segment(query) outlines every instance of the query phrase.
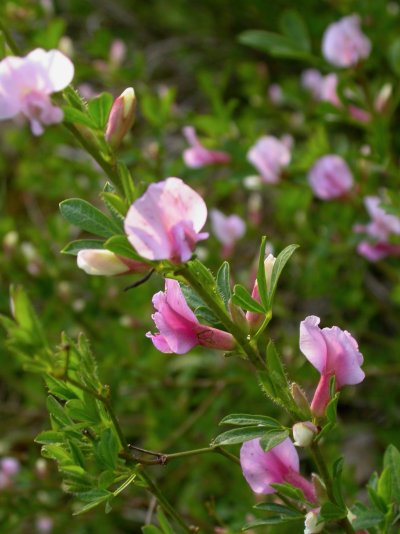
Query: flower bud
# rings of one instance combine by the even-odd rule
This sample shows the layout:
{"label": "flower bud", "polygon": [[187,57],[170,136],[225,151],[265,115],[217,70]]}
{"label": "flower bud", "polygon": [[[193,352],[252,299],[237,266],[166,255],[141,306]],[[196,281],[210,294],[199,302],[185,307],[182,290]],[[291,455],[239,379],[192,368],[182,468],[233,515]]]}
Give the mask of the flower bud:
{"label": "flower bud", "polygon": [[387,108],[392,94],[393,88],[392,84],[388,83],[387,83],[383,85],[375,99],[374,106],[375,110],[380,113],[383,113]]}
{"label": "flower bud", "polygon": [[310,445],[318,431],[317,427],[313,423],[309,422],[301,422],[294,424],[292,429],[294,441],[294,445],[300,447],[306,447]]}
{"label": "flower bud", "polygon": [[276,260],[275,256],[272,255],[274,254],[269,254],[265,260],[264,263],[264,268],[266,277],[266,281],[268,290],[269,290],[271,285],[272,271]]}
{"label": "flower bud", "polygon": [[[256,312],[247,311],[246,318],[250,328],[252,331],[256,331],[261,325],[264,319],[264,315]],[[267,290],[269,290],[271,285],[271,281],[273,266],[275,262],[276,258],[270,253],[264,261],[264,267],[266,279]],[[252,292],[252,298],[258,302],[261,302],[257,280],[256,279]]]}
{"label": "flower bud", "polygon": [[314,473],[312,473],[311,478],[314,489],[317,499],[318,502],[324,501],[328,499],[326,487],[323,481],[320,476]]}
{"label": "flower bud", "polygon": [[241,327],[242,329],[247,330],[248,328],[248,323],[246,319],[246,315],[245,314],[240,307],[234,304],[231,299],[229,299],[228,306],[228,308],[234,323]]}
{"label": "flower bud", "polygon": [[133,261],[127,258],[123,258],[105,249],[83,249],[78,252],[77,259],[77,265],[89,275],[112,276],[114,275],[125,274],[129,272],[145,272],[148,268],[147,264]]}
{"label": "flower bud", "polygon": [[136,101],[134,89],[130,86],[115,100],[111,109],[106,129],[105,138],[110,145],[114,148],[118,148],[123,139],[134,123],[136,107]]}
{"label": "flower bud", "polygon": [[319,509],[315,509],[308,512],[305,517],[305,525],[304,534],[316,534],[322,532],[322,531],[324,527],[324,522],[322,522],[318,523],[318,517]]}
{"label": "flower bud", "polygon": [[311,411],[309,402],[304,392],[297,383],[293,382],[290,387],[291,393],[294,400],[297,406],[303,411],[311,415]]}

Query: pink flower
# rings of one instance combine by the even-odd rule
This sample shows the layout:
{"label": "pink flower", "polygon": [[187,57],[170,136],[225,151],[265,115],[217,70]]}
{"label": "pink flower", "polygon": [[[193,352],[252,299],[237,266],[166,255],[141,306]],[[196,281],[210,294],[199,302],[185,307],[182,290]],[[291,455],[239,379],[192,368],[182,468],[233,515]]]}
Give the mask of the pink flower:
{"label": "pink flower", "polygon": [[353,179],[352,174],[347,164],[340,156],[334,155],[326,155],[317,160],[309,172],[308,179],[310,185],[315,195],[322,200],[328,200],[341,197],[347,193],[353,186]]}
{"label": "pink flower", "polygon": [[366,233],[373,237],[383,241],[389,238],[390,234],[400,235],[400,218],[395,215],[387,213],[381,206],[382,201],[379,197],[373,196],[369,196],[365,198],[364,202],[372,221],[366,225],[365,228]]}
{"label": "pink flower", "polygon": [[260,445],[260,439],[254,439],[243,443],[240,452],[240,462],[244,477],[254,492],[264,494],[271,494],[277,491],[270,485],[277,483],[279,484],[288,483],[302,490],[308,501],[315,502],[316,498],[314,489],[311,483],[299,474],[299,457],[295,447],[290,439],[286,438],[285,440],[267,452],[264,452]]}
{"label": "pink flower", "polygon": [[152,301],[156,311],[152,316],[159,333],[153,334],[149,332],[145,335],[152,340],[155,347],[162,352],[167,353],[185,354],[195,346],[200,345],[207,347],[226,351],[233,350],[235,343],[231,334],[200,323],[193,312],[187,304],[178,282],[171,279],[166,279],[165,284],[165,292],[159,292],[155,294]]}
{"label": "pink flower", "polygon": [[5,457],[1,459],[0,464],[0,469],[2,473],[9,477],[15,476],[20,470],[20,464],[18,460],[12,457]]}
{"label": "pink flower", "polygon": [[320,99],[321,90],[321,86],[324,78],[318,70],[314,69],[307,69],[301,73],[301,86],[308,91],[313,95],[315,99]]}
{"label": "pink flower", "polygon": [[142,273],[149,270],[149,265],[119,256],[106,249],[81,249],[77,255],[77,263],[78,267],[90,275],[109,276],[125,274],[132,272]]}
{"label": "pink flower", "polygon": [[263,136],[257,141],[255,145],[251,147],[247,155],[247,158],[250,163],[254,165],[259,172],[263,181],[267,183],[274,184],[278,182],[283,168],[289,164],[291,159],[291,154],[289,149],[285,143],[273,136]]}
{"label": "pink flower", "polygon": [[221,165],[228,164],[231,160],[230,155],[225,152],[210,150],[204,147],[199,141],[194,128],[190,126],[183,128],[183,133],[190,146],[191,147],[183,151],[183,158],[186,165],[192,168],[200,168],[209,165]]}
{"label": "pink flower", "polygon": [[400,257],[400,245],[391,244],[386,242],[378,242],[372,243],[368,241],[361,241],[357,247],[357,252],[362,256],[372,262],[375,262],[390,256],[395,256]]}
{"label": "pink flower", "polygon": [[335,66],[342,67],[349,67],[355,65],[361,60],[369,56],[371,48],[370,40],[361,32],[360,25],[360,19],[358,15],[352,15],[343,18],[339,21],[328,26],[324,34],[322,42],[322,51],[325,59]]}
{"label": "pink flower", "polygon": [[125,221],[125,231],[131,244],[142,257],[151,260],[169,260],[175,263],[185,262],[189,260],[196,243],[207,238],[208,233],[199,233],[206,221],[207,215],[207,208],[203,199],[180,179],[172,177],[161,182],[150,185],[145,193],[133,203],[128,212]]}
{"label": "pink flower", "polygon": [[335,375],[337,391],[345,385],[352,385],[360,383],[364,379],[365,375],[360,366],[363,362],[363,355],[359,352],[357,343],[350,333],[335,326],[331,328],[319,329],[320,317],[310,316],[300,323],[300,349],[309,361],[320,373],[321,377],[310,407],[317,416],[322,416],[326,406],[330,399],[329,386],[330,378]]}
{"label": "pink flower", "polygon": [[236,215],[225,216],[221,211],[214,209],[210,211],[212,230],[216,237],[223,245],[223,254],[226,258],[232,252],[235,242],[245,234],[246,228],[245,222],[240,217]]}
{"label": "pink flower", "polygon": [[51,94],[62,90],[71,82],[74,72],[73,63],[63,54],[57,50],[46,51],[38,48],[23,57],[9,56],[0,62],[0,120],[12,118],[22,112],[30,121],[32,133],[39,136],[44,132],[43,125],[62,122],[63,114],[61,109],[53,105],[50,99]]}

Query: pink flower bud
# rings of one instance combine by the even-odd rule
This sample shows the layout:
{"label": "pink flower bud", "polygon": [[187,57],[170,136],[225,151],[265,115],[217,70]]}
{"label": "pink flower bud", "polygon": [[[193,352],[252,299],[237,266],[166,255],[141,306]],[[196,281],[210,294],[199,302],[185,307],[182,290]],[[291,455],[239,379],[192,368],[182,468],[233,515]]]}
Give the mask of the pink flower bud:
{"label": "pink flower bud", "polygon": [[374,106],[375,110],[379,113],[383,113],[387,108],[390,101],[391,95],[392,97],[393,88],[392,84],[388,83],[383,85],[375,99]]}
{"label": "pink flower bud", "polygon": [[353,187],[353,178],[350,170],[347,164],[340,156],[334,155],[326,155],[315,162],[308,175],[308,181],[315,195],[322,200],[328,200],[340,197],[346,194]]}
{"label": "pink flower bud", "polygon": [[214,209],[210,211],[212,230],[217,239],[223,244],[223,256],[228,257],[232,252],[235,242],[245,234],[246,228],[245,222],[240,217],[236,215],[225,216],[221,211]]}
{"label": "pink flower bud", "polygon": [[130,272],[136,272],[141,273],[149,270],[149,266],[147,264],[120,257],[108,250],[104,249],[83,249],[78,252],[77,259],[77,263],[78,267],[90,275],[105,276],[110,276],[122,274],[126,274]]}
{"label": "pink flower bud", "polygon": [[332,64],[339,67],[349,67],[355,65],[361,60],[369,56],[371,48],[370,40],[361,32],[360,25],[360,19],[358,15],[351,15],[343,18],[339,21],[328,26],[324,34],[322,44],[322,51],[325,58]]}
{"label": "pink flower bud", "polygon": [[240,462],[244,477],[254,492],[264,494],[271,494],[277,491],[270,485],[277,483],[281,484],[286,482],[302,490],[306,498],[311,502],[315,502],[316,498],[313,485],[300,474],[299,469],[299,457],[293,444],[289,438],[288,438],[267,452],[264,452],[260,445],[260,439],[254,439],[243,443],[240,452]]}
{"label": "pink flower bud", "polygon": [[190,126],[188,126],[183,129],[183,133],[190,146],[191,147],[183,151],[183,158],[186,165],[191,168],[199,168],[210,165],[222,165],[230,163],[231,159],[230,155],[228,153],[220,151],[210,150],[204,147],[199,141],[194,128]]}
{"label": "pink flower bud", "polygon": [[44,130],[43,125],[47,125],[61,122],[63,118],[63,110],[53,105],[50,99],[51,94],[62,90],[71,82],[74,72],[73,63],[63,54],[57,50],[46,51],[39,48],[34,50],[24,57],[8,56],[0,62],[0,120],[15,118],[20,112],[29,119],[32,133],[40,136]]}
{"label": "pink flower bud", "polygon": [[[256,312],[246,311],[246,318],[249,326],[252,331],[257,330],[261,325],[263,321],[264,317],[262,314]],[[269,291],[271,284],[271,280],[273,267],[276,259],[272,254],[268,254],[268,255],[264,262],[264,267],[266,278],[267,288]],[[252,298],[258,302],[261,302],[257,280],[256,280],[253,287],[252,294]]]}
{"label": "pink flower bud", "polygon": [[175,263],[185,262],[189,260],[197,242],[207,238],[209,234],[199,232],[206,222],[207,214],[207,207],[202,198],[191,188],[185,184],[178,178],[173,177],[158,183],[151,184],[143,195],[132,204],[125,219],[125,231],[131,244],[142,257],[151,260],[169,260]]}
{"label": "pink flower bud", "polygon": [[323,416],[326,406],[330,399],[330,379],[335,375],[337,391],[345,385],[354,385],[363,381],[365,374],[362,370],[363,356],[359,351],[357,342],[350,333],[335,326],[331,328],[319,329],[320,318],[315,316],[310,316],[300,323],[300,349],[309,361],[320,373],[321,377],[311,404],[311,408],[314,414],[319,417]]}
{"label": "pink flower bud", "polygon": [[294,445],[300,447],[308,447],[312,442],[314,438],[318,431],[317,427],[311,422],[307,421],[308,422],[300,422],[293,425],[292,429],[294,441]]}
{"label": "pink flower bud", "polygon": [[106,129],[105,138],[110,145],[114,148],[118,148],[120,145],[123,139],[134,123],[136,107],[136,99],[134,89],[129,87],[118,97],[115,100],[111,109]]}
{"label": "pink flower bud", "polygon": [[152,302],[156,310],[152,317],[159,331],[156,335],[149,332],[145,335],[150,338],[157,349],[165,353],[185,354],[196,345],[201,345],[205,347],[226,351],[234,350],[235,342],[231,334],[226,332],[206,325],[200,324],[197,318],[186,302],[178,282],[176,280],[166,279],[165,284],[165,292],[160,292],[155,295]]}
{"label": "pink flower bud", "polygon": [[251,147],[247,155],[248,161],[255,166],[264,182],[274,184],[278,182],[283,169],[285,167],[290,163],[291,155],[289,148],[280,140],[273,136],[264,136],[257,141],[255,145]]}

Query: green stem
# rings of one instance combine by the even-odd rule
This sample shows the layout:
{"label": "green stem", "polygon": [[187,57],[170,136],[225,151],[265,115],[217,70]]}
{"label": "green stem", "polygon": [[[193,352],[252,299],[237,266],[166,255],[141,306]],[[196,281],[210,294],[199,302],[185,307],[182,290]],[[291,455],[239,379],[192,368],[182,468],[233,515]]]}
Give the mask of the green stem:
{"label": "green stem", "polygon": [[[332,503],[337,504],[335,505],[340,506],[340,503],[338,503],[333,491],[333,487],[332,480],[327,467],[319,446],[317,442],[313,442],[311,446],[311,450],[314,461],[323,480],[324,481],[328,496]],[[347,517],[342,519],[337,522],[343,529],[347,534],[355,534],[355,531]]]}
{"label": "green stem", "polygon": [[140,475],[147,484],[150,491],[157,499],[164,511],[172,517],[182,528],[186,532],[191,533],[192,529],[187,525],[183,519],[170,504],[156,484],[153,481],[143,469],[140,473]]}
{"label": "green stem", "polygon": [[144,454],[154,457],[154,459],[146,459],[133,457],[125,452],[123,452],[121,456],[127,460],[146,465],[164,465],[171,460],[187,457],[195,456],[208,453],[216,453],[224,456],[235,463],[240,465],[239,459],[234,455],[219,446],[215,447],[208,447],[173,453],[164,453],[147,450],[139,447],[129,446],[127,447],[132,450],[136,450]]}
{"label": "green stem", "polygon": [[5,38],[6,43],[12,52],[12,53],[16,55],[20,55],[20,51],[18,46],[14,39],[8,30],[3,23],[1,19],[0,20],[0,30],[3,34]]}
{"label": "green stem", "polygon": [[250,344],[246,334],[233,322],[227,313],[215,300],[212,295],[208,292],[194,275],[188,266],[184,265],[175,272],[184,277],[189,284],[199,295],[210,308],[227,330],[232,334],[240,348],[257,369],[264,369],[265,365],[263,360],[258,352]]}

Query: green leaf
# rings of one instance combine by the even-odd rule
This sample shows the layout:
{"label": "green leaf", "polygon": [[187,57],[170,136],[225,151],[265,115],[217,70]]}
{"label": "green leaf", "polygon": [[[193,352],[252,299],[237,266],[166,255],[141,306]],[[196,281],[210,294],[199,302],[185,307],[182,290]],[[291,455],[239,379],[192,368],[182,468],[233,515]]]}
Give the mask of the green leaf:
{"label": "green leaf", "polygon": [[102,489],[95,489],[85,493],[81,493],[78,495],[81,500],[88,503],[85,505],[76,512],[73,513],[73,515],[78,515],[87,511],[95,507],[109,499],[113,495],[109,491]]}
{"label": "green leaf", "polygon": [[136,479],[137,475],[136,473],[133,473],[113,492],[113,494],[115,497],[123,491]]}
{"label": "green leaf", "polygon": [[34,441],[37,443],[45,445],[50,444],[59,444],[64,442],[64,434],[63,432],[51,431],[43,431],[36,437]]}
{"label": "green leaf", "polygon": [[129,205],[133,203],[137,196],[135,185],[131,174],[127,166],[124,162],[119,161],[117,165],[117,169],[119,180],[120,180],[123,192],[127,200]]}
{"label": "green leaf", "polygon": [[312,55],[299,48],[296,43],[287,37],[276,33],[260,30],[249,30],[239,34],[239,42],[243,44],[269,54],[274,57],[301,60],[315,61],[315,59]]}
{"label": "green leaf", "polygon": [[106,205],[114,219],[121,227],[123,231],[123,224],[127,210],[127,207],[124,200],[114,192],[102,192],[100,196]]}
{"label": "green leaf", "polygon": [[109,93],[105,92],[92,99],[88,103],[88,109],[91,117],[97,128],[103,130],[107,123],[108,118],[113,102],[113,96]]}
{"label": "green leaf", "polygon": [[290,258],[299,245],[294,244],[288,246],[282,251],[280,253],[276,259],[272,270],[271,283],[268,294],[268,309],[272,308],[272,304],[275,293],[277,287],[278,281],[283,269]]}
{"label": "green leaf", "polygon": [[311,44],[309,34],[307,28],[303,19],[300,14],[296,11],[291,9],[283,12],[280,22],[280,27],[283,34],[293,42],[297,44],[298,48],[306,52],[310,52],[311,48]]}
{"label": "green leaf", "polygon": [[284,506],[279,504],[266,502],[267,503],[261,503],[254,506],[255,509],[265,511],[274,512],[282,516],[291,516],[299,518],[303,518],[304,516],[298,510]]}
{"label": "green leaf", "polygon": [[264,315],[265,311],[262,305],[252,298],[248,291],[242,286],[237,283],[234,287],[232,299],[233,303],[241,307],[245,310],[254,312],[259,313]]}
{"label": "green leaf", "polygon": [[400,453],[394,445],[389,445],[386,450],[384,456],[384,469],[379,479],[378,486],[378,495],[384,499],[387,504],[392,503],[400,503]]}
{"label": "green leaf", "polygon": [[342,475],[344,460],[342,457],[336,460],[333,465],[332,470],[332,479],[333,493],[336,501],[341,508],[344,509],[346,508],[343,498],[342,489]]}
{"label": "green leaf", "polygon": [[85,112],[70,106],[63,106],[64,117],[64,121],[70,123],[77,124],[81,124],[88,127],[92,129],[96,129],[97,127],[96,122]]}
{"label": "green leaf", "polygon": [[269,484],[275,489],[282,495],[296,501],[306,501],[306,500],[303,493],[300,489],[293,486],[287,483],[282,484],[274,483]]}
{"label": "green leaf", "polygon": [[347,508],[342,508],[331,502],[325,502],[322,506],[319,513],[319,517],[325,521],[332,521],[342,519],[347,516]]}
{"label": "green leaf", "polygon": [[162,532],[160,529],[153,525],[147,525],[142,527],[142,533],[145,534],[162,534]]}
{"label": "green leaf", "polygon": [[243,426],[255,426],[272,427],[281,428],[281,424],[273,418],[268,416],[259,415],[237,414],[232,414],[225,417],[220,421],[219,425],[230,424],[228,425]]}
{"label": "green leaf", "polygon": [[377,526],[384,520],[385,516],[380,510],[374,509],[369,509],[364,505],[360,503],[356,503],[351,509],[352,514],[354,514],[356,518],[352,521],[352,525],[355,530],[369,529]]}
{"label": "green leaf", "polygon": [[10,290],[11,311],[15,320],[18,324],[28,335],[30,339],[30,344],[42,346],[47,349],[47,341],[42,326],[34,309],[24,289],[20,286],[15,286],[11,285]]}
{"label": "green leaf", "polygon": [[72,425],[74,423],[65,412],[63,407],[54,397],[50,395],[47,399],[47,408],[50,414],[56,421],[61,427],[66,426]]}
{"label": "green leaf", "polygon": [[63,217],[72,224],[84,230],[103,237],[108,238],[121,233],[121,227],[111,220],[99,210],[86,201],[81,199],[73,198],[64,201],[60,203],[60,210]]}
{"label": "green leaf", "polygon": [[268,376],[266,384],[270,387],[270,395],[272,395],[273,399],[284,407],[288,409],[288,408],[296,412],[298,409],[291,395],[290,387],[283,365],[272,341],[270,341],[267,348],[266,363]]}
{"label": "green leaf", "polygon": [[84,239],[80,240],[76,240],[71,242],[64,247],[61,251],[61,253],[68,254],[76,256],[80,250],[92,249],[103,249],[103,245],[104,241],[91,239]]}
{"label": "green leaf", "polygon": [[398,76],[400,76],[400,38],[396,38],[391,44],[388,50],[388,57],[389,63],[394,73]]}
{"label": "green leaf", "polygon": [[271,516],[267,518],[255,520],[249,523],[242,527],[242,531],[244,531],[256,528],[263,526],[272,525],[284,524],[299,520],[304,521],[303,516]]}
{"label": "green leaf", "polygon": [[118,255],[143,263],[149,263],[149,270],[152,263],[139,255],[134,249],[130,243],[127,237],[122,235],[118,235],[110,238],[104,244],[104,248]]}
{"label": "green leaf", "polygon": [[245,442],[255,438],[261,437],[265,432],[265,427],[256,426],[252,427],[248,426],[250,427],[232,429],[223,433],[218,436],[211,442],[211,446],[227,445],[231,445]]}
{"label": "green leaf", "polygon": [[116,437],[113,430],[110,428],[106,428],[102,433],[100,439],[95,446],[95,452],[96,458],[100,465],[106,468],[115,469],[117,463],[120,446],[119,441]]}
{"label": "green leaf", "polygon": [[[260,298],[264,308],[268,310],[268,290],[265,269],[264,263],[265,261],[265,253],[267,242],[267,237],[263,236],[259,252],[259,256],[257,276],[257,281]],[[265,313],[265,311],[262,312]]]}
{"label": "green leaf", "polygon": [[174,534],[174,532],[163,511],[160,506],[159,508],[158,506],[157,513],[157,517],[163,533],[166,534]]}
{"label": "green leaf", "polygon": [[266,452],[267,452],[273,448],[278,445],[283,441],[289,436],[289,430],[285,429],[286,430],[272,430],[268,431],[261,437],[260,444],[261,448]]}
{"label": "green leaf", "polygon": [[230,278],[230,266],[228,262],[224,261],[219,269],[217,273],[216,280],[217,286],[220,293],[224,302],[226,307],[227,307],[229,301],[231,297]]}

